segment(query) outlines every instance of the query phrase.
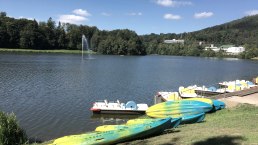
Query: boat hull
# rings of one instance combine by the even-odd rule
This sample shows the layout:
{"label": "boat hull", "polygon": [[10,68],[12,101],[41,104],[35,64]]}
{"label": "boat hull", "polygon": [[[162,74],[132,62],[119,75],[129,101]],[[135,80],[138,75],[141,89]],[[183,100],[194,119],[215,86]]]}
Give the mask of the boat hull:
{"label": "boat hull", "polygon": [[213,105],[213,101],[211,99],[203,98],[189,98],[185,100],[191,100],[198,101],[210,104],[211,105]]}
{"label": "boat hull", "polygon": [[201,113],[199,114],[191,115],[187,115],[183,117],[182,118],[181,124],[185,124],[198,123],[203,121],[205,117],[205,113]]}
{"label": "boat hull", "polygon": [[212,107],[212,105],[207,103],[202,102],[193,100],[189,100],[185,99],[186,100],[174,101],[169,101],[157,104],[148,108],[146,111],[146,113],[148,116],[157,118],[168,117],[176,118],[181,117],[185,115],[198,114],[211,111]]}
{"label": "boat hull", "polygon": [[[130,119],[132,120],[128,120],[126,124],[129,125],[138,124],[142,124],[156,119]],[[175,128],[181,123],[182,119],[181,117],[179,118],[172,118],[171,123],[171,127],[169,128]]]}
{"label": "boat hull", "polygon": [[130,115],[130,114],[134,115],[145,114],[145,110],[116,110],[102,109],[91,109],[91,111],[95,114],[126,114]]}
{"label": "boat hull", "polygon": [[[118,125],[105,125],[99,126],[94,130],[97,131],[101,132],[106,131],[110,131],[114,130],[125,129],[129,127],[138,126],[136,125],[140,126],[139,125],[141,126],[147,123],[155,122],[156,121],[161,120],[159,119],[131,119],[133,120],[128,120],[126,124]],[[172,120],[171,118],[171,123],[169,128],[174,128],[176,127],[181,123],[182,119],[183,118],[173,118]]]}
{"label": "boat hull", "polygon": [[68,145],[66,144],[73,145],[89,145],[114,144],[127,141],[128,141],[145,137],[163,132],[166,129],[170,127],[171,123],[171,118],[168,118],[164,119],[160,119],[160,120],[142,125],[133,125],[133,126],[117,130],[106,131],[100,132],[92,132],[84,134],[67,136],[55,140],[52,144],[53,145]]}
{"label": "boat hull", "polygon": [[206,95],[204,96],[209,95],[216,95],[223,94],[226,92],[221,92],[207,91],[199,90],[195,90],[196,93],[200,95]]}
{"label": "boat hull", "polygon": [[221,101],[217,100],[213,100],[214,105],[217,111],[218,110],[226,108],[225,107],[225,103]]}
{"label": "boat hull", "polygon": [[173,118],[171,121],[171,128],[175,128],[179,126],[181,124],[182,120],[182,118]]}

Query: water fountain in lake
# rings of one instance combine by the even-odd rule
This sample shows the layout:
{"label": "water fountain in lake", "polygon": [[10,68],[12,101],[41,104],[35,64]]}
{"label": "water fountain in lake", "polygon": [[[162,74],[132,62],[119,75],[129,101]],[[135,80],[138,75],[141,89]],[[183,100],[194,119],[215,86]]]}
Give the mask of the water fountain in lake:
{"label": "water fountain in lake", "polygon": [[87,50],[87,57],[85,59],[93,59],[90,53],[91,53],[91,52],[88,42],[87,37],[86,39],[85,35],[82,35],[82,59],[84,59],[84,55],[85,52],[83,51]]}

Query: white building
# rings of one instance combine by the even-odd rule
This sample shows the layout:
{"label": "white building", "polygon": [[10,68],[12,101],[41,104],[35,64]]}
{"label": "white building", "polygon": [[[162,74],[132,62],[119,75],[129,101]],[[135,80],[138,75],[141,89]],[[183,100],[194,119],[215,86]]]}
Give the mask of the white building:
{"label": "white building", "polygon": [[179,40],[173,39],[171,40],[164,40],[164,43],[179,43],[184,44],[184,40]]}
{"label": "white building", "polygon": [[216,52],[217,52],[221,49],[215,46],[213,45],[215,44],[211,44],[211,46],[207,47],[205,47],[205,51],[206,50],[210,49]]}
{"label": "white building", "polygon": [[245,51],[245,48],[241,46],[237,47],[233,45],[223,45],[219,47],[215,47],[212,43],[211,46],[207,47],[205,47],[205,51],[206,50],[210,49],[216,52],[220,51],[221,50],[225,51],[227,54],[232,55],[237,55]]}
{"label": "white building", "polygon": [[226,49],[225,50],[227,54],[236,55],[237,55],[245,51],[245,48],[240,46],[241,47],[230,47]]}

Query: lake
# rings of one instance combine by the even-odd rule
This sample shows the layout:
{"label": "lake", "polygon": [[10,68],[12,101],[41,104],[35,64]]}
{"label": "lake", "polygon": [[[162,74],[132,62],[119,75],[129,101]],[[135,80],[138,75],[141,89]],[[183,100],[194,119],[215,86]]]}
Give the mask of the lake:
{"label": "lake", "polygon": [[[49,140],[66,135],[82,133],[94,130],[96,126],[104,124],[117,124],[125,121],[128,116],[114,116],[92,115],[90,109],[94,101],[106,99],[111,100],[120,100],[120,102],[125,102],[132,100],[138,103],[146,103],[149,105],[153,105],[153,98],[157,91],[177,91],[179,86],[198,85],[214,85],[219,82],[240,79],[250,79],[258,74],[258,61],[234,59],[230,58],[225,59],[192,57],[168,56],[160,56],[156,55],[148,56],[127,56],[93,55],[93,59],[82,59],[80,55],[64,54],[0,54],[0,110],[10,113],[15,112],[20,125],[25,129],[29,137],[44,140]],[[131,119],[136,116],[130,116]]]}

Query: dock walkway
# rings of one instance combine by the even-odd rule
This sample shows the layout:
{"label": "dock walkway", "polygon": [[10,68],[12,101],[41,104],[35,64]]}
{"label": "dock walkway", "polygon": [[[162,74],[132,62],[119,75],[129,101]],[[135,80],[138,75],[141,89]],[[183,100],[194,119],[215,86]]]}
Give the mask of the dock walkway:
{"label": "dock walkway", "polygon": [[254,87],[251,87],[253,88],[243,90],[230,93],[221,94],[217,95],[211,96],[208,98],[214,99],[218,99],[230,97],[234,96],[238,96],[241,97],[256,93],[258,93],[258,86]]}
{"label": "dock walkway", "polygon": [[[243,97],[248,95],[255,94],[257,93],[258,95],[258,86],[254,87],[253,87],[249,89],[245,89],[243,90],[230,93],[218,94],[220,95],[207,96],[207,98],[214,99],[220,99],[229,98],[234,96]],[[154,96],[154,104],[159,104],[157,103],[165,102],[160,98],[162,97]]]}

